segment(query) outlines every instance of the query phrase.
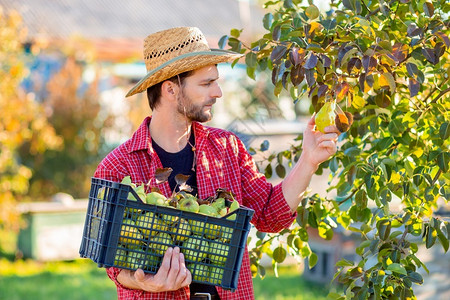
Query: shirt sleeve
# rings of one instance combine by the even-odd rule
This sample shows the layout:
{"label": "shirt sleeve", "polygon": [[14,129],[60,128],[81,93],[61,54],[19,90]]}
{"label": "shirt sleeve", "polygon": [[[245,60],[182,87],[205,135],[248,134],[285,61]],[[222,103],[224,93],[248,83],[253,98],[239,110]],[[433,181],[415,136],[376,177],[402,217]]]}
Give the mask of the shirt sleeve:
{"label": "shirt sleeve", "polygon": [[274,186],[268,182],[264,175],[259,172],[252,157],[245,148],[242,142],[236,137],[240,166],[241,182],[243,189],[243,205],[248,207],[256,211],[251,221],[259,231],[266,232],[278,232],[290,226],[295,219],[297,213],[292,213],[290,208],[282,192],[282,182]]}
{"label": "shirt sleeve", "polygon": [[119,159],[115,156],[114,151],[104,158],[98,166],[94,174],[94,178],[99,178],[116,182],[120,182],[125,176],[129,175],[129,173],[126,169],[126,167],[121,164]]}

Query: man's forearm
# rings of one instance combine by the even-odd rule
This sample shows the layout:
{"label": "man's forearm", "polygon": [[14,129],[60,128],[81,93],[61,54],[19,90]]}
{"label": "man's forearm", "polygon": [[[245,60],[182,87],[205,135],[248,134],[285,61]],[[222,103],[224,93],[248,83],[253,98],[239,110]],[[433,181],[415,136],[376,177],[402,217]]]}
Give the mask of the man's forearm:
{"label": "man's forearm", "polygon": [[283,194],[292,212],[295,212],[302,199],[305,192],[308,187],[313,176],[319,165],[315,165],[308,161],[308,159],[302,155],[299,160],[291,171],[288,175],[283,181],[282,186]]}

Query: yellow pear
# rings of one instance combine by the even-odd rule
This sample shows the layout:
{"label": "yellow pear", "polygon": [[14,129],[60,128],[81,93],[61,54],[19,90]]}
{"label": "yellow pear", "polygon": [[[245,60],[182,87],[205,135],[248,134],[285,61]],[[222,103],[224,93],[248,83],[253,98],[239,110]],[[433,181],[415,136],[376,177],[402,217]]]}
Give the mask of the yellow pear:
{"label": "yellow pear", "polygon": [[335,103],[333,102],[326,102],[315,116],[315,121],[316,127],[320,132],[324,133],[324,131],[325,127],[336,124],[335,123]]}

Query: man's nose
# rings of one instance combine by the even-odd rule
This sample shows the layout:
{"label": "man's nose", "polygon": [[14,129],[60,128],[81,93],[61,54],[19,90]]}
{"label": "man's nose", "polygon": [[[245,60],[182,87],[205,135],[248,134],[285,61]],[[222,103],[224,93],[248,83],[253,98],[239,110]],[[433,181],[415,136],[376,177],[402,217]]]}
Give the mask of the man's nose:
{"label": "man's nose", "polygon": [[215,98],[221,98],[222,96],[222,91],[219,84],[217,82],[216,85],[213,91],[213,95],[211,95]]}

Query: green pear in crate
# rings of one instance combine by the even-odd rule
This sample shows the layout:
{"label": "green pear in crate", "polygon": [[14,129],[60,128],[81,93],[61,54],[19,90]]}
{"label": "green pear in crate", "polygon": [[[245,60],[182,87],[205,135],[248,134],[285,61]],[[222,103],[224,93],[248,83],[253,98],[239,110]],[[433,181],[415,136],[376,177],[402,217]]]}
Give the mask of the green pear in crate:
{"label": "green pear in crate", "polygon": [[[240,205],[238,201],[237,200],[233,200],[233,201],[230,206],[228,210],[228,214],[238,209],[239,209]],[[236,218],[236,214],[233,214],[226,218],[230,220],[235,220]]]}
{"label": "green pear in crate", "polygon": [[138,251],[134,252],[130,251],[127,258],[127,263],[129,268],[135,269],[140,268],[145,270],[149,270],[153,269],[156,270],[160,263],[161,259],[160,257],[151,252],[148,253],[144,250],[140,250],[142,251]]}
{"label": "green pear in crate", "polygon": [[183,241],[183,247],[182,251],[184,255],[186,260],[194,261],[199,262],[204,259],[209,251],[209,244],[207,240],[193,236],[189,237],[184,243]]}
{"label": "green pear in crate", "polygon": [[203,235],[205,231],[205,222],[191,219],[188,219],[188,222],[190,226],[192,234],[199,236],[203,236]]}
{"label": "green pear in crate", "polygon": [[136,221],[136,226],[138,226],[141,233],[147,238],[150,236],[155,236],[158,232],[163,231],[167,231],[169,227],[168,226],[167,224],[163,222],[163,220],[158,217],[158,215],[153,212],[147,212],[144,214],[139,215]]}
{"label": "green pear in crate", "polygon": [[222,265],[213,265],[209,267],[210,273],[209,280],[207,280],[213,284],[218,285],[219,285],[222,283],[222,279],[224,274],[224,266]]}
{"label": "green pear in crate", "polygon": [[[220,233],[219,226],[215,224],[207,223],[205,223],[204,234],[205,237],[209,239],[215,239],[219,237]],[[215,207],[207,204],[202,204],[199,209],[199,213],[205,215],[215,217],[219,217],[219,213]]]}
{"label": "green pear in crate", "polygon": [[233,233],[233,228],[223,226],[220,228],[221,232],[220,236],[219,241],[221,241],[225,243],[230,243]]}
{"label": "green pear in crate", "polygon": [[[171,201],[164,196],[164,195],[157,191],[152,191],[146,195],[146,203],[154,205],[167,207],[171,207],[169,203]],[[170,225],[177,221],[178,217],[173,215],[165,214],[161,214],[160,217],[166,224]]]}
{"label": "green pear in crate", "polygon": [[214,241],[210,241],[209,244],[209,258],[212,263],[217,264],[224,264],[226,261],[229,251],[229,245],[221,242]]}
{"label": "green pear in crate", "polygon": [[143,241],[143,237],[138,229],[137,230],[136,224],[133,220],[129,219],[124,219],[121,226],[121,229],[119,237],[119,242],[126,245],[139,245]]}
{"label": "green pear in crate", "polygon": [[190,212],[197,213],[199,212],[199,205],[196,197],[192,196],[193,195],[189,195],[185,198],[182,198],[182,199],[178,201],[177,208],[181,210]]}
{"label": "green pear in crate", "polygon": [[159,255],[164,255],[168,248],[173,246],[174,243],[172,238],[169,234],[164,232],[161,232],[151,238],[148,244],[149,249],[155,253]]}
{"label": "green pear in crate", "polygon": [[114,265],[118,267],[129,267],[128,262],[128,253],[126,250],[122,249],[117,249],[114,261]]}
{"label": "green pear in crate", "polygon": [[217,210],[219,216],[223,217],[224,216],[228,213],[228,209],[226,206],[225,198],[221,197],[220,197],[210,204],[213,207]]}
{"label": "green pear in crate", "polygon": [[208,281],[210,276],[210,271],[208,266],[207,265],[199,264],[188,264],[187,269],[191,272],[192,276],[192,280],[199,281]]}
{"label": "green pear in crate", "polygon": [[[142,184],[138,186],[135,184],[131,182],[131,176],[127,176],[122,179],[121,183],[124,184],[131,186],[142,202],[145,202],[146,196],[145,188],[144,184]],[[128,215],[135,218],[140,213],[140,209],[128,208],[128,206],[125,210],[125,215]],[[128,195],[127,200],[133,201],[137,201],[137,200],[134,195],[130,192]]]}
{"label": "green pear in crate", "polygon": [[182,242],[188,239],[192,232],[191,233],[191,228],[189,224],[185,219],[181,218],[179,220],[173,223],[171,228],[170,230],[172,234],[172,237],[175,242]]}

